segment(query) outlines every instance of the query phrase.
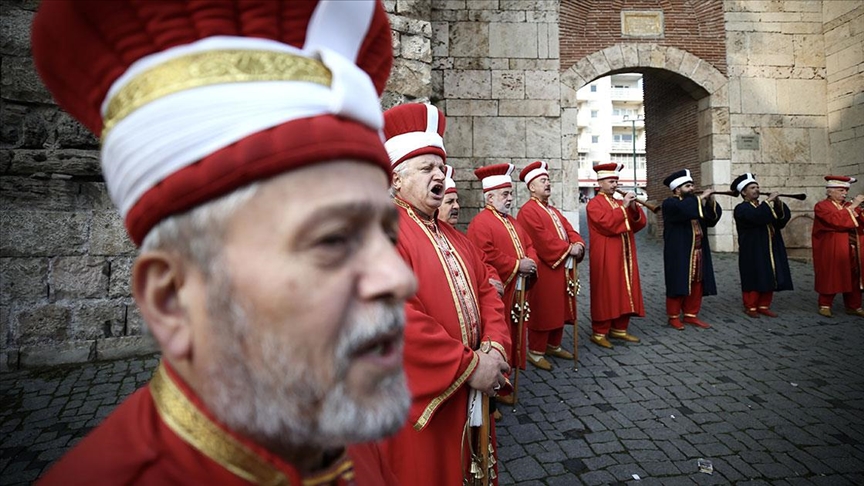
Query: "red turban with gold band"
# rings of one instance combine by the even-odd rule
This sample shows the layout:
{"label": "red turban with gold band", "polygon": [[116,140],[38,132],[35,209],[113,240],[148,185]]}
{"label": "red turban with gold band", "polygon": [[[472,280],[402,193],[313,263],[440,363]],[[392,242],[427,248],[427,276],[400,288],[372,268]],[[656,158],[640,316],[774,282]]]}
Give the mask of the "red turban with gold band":
{"label": "red turban with gold band", "polygon": [[32,45],[37,70],[60,106],[102,137],[102,164],[109,193],[121,212],[132,240],[139,245],[152,227],[169,215],[183,212],[249,184],[306,165],[340,159],[354,159],[378,165],[389,173],[389,161],[382,142],[383,119],[379,103],[392,63],[391,35],[385,10],[377,1],[286,0],[272,1],[169,0],[154,2],[84,0],[54,0],[42,3],[34,21]]}
{"label": "red turban with gold band", "polygon": [[426,154],[438,155],[446,162],[446,152],[444,148],[443,138],[446,125],[445,115],[433,105],[417,103],[408,103],[391,108],[384,113],[385,123],[384,131],[386,138],[385,146],[394,169],[402,162],[411,158]]}

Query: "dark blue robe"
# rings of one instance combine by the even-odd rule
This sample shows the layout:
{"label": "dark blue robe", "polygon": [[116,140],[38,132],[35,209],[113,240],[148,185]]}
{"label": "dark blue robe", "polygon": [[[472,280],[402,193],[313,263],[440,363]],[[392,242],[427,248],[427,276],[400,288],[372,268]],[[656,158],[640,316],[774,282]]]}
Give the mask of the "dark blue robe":
{"label": "dark blue robe", "polygon": [[679,297],[689,295],[693,266],[692,262],[695,255],[695,234],[691,221],[697,221],[702,231],[701,247],[702,251],[702,295],[713,295],[717,293],[710,248],[707,236],[707,228],[715,226],[719,221],[723,211],[713,198],[703,208],[700,196],[679,197],[675,196],[664,200],[662,207],[664,230],[664,263],[666,290],[666,297]]}
{"label": "dark blue robe", "polygon": [[780,230],[786,226],[791,216],[788,206],[781,202],[779,207],[764,201],[756,206],[749,202],[742,202],[735,207],[734,216],[737,228],[739,248],[739,269],[742,291],[753,291],[764,292],[792,290],[793,286],[785,245]]}

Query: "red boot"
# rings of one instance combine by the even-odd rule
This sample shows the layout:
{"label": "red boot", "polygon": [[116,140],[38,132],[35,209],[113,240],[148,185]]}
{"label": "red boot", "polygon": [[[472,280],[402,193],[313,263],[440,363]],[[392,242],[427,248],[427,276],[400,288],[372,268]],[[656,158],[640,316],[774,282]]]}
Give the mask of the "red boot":
{"label": "red boot", "polygon": [[679,317],[675,316],[677,317],[670,317],[668,322],[669,322],[670,327],[671,326],[677,330],[684,330],[684,326],[681,321]]}
{"label": "red boot", "polygon": [[685,324],[689,324],[703,329],[707,329],[711,327],[711,325],[700,320],[695,316],[685,316],[683,320]]}

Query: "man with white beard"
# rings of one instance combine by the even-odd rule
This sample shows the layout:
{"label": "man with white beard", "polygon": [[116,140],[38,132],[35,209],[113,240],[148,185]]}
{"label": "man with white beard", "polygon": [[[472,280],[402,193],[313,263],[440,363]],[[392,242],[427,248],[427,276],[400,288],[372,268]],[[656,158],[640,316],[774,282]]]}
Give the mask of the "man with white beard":
{"label": "man with white beard", "polygon": [[59,104],[102,138],[102,161],[107,187],[140,251],[133,269],[133,296],[163,356],[151,382],[134,394],[42,478],[43,484],[397,484],[374,441],[400,429],[410,404],[402,363],[405,300],[416,291],[415,279],[394,248],[399,217],[388,196],[389,160],[379,134],[384,124],[379,102],[392,62],[390,29],[384,9],[378,2],[335,3],[324,0],[316,4],[293,2],[259,4],[169,1],[153,4],[130,2],[47,2],[40,6],[33,29],[34,57],[41,76]]}
{"label": "man with white beard", "polygon": [[[527,293],[528,286],[535,281],[538,257],[531,240],[527,233],[511,214],[511,206],[514,198],[511,174],[514,168],[513,164],[503,163],[478,168],[474,172],[481,182],[486,205],[470,223],[467,234],[469,238],[484,254],[486,260],[493,268],[504,287],[502,298],[504,305],[504,316],[509,325],[511,339],[510,358],[512,365],[524,369],[526,356],[527,343],[526,328],[521,328],[518,319],[522,319],[523,326],[529,313],[524,307],[525,301],[520,308],[517,299],[517,290],[523,290]],[[515,397],[511,396],[498,398],[500,402],[511,405]],[[516,289],[521,278],[522,286]]]}

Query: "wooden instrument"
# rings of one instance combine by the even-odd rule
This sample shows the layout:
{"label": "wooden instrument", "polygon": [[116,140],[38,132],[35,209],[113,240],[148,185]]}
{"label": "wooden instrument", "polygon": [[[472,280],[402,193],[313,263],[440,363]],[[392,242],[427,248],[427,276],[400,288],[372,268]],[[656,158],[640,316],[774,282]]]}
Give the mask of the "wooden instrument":
{"label": "wooden instrument", "polygon": [[[807,195],[803,193],[791,194],[780,193],[777,197],[782,197],[794,199],[799,200],[805,200]],[[712,194],[719,195],[723,195],[736,197],[740,195],[740,193],[736,191],[716,191]],[[760,194],[766,196],[770,194],[770,192],[760,191]]]}
{"label": "wooden instrument", "polygon": [[[647,209],[656,214],[661,208],[661,206],[653,204],[647,201],[643,201],[637,198],[638,199],[634,199],[635,202],[643,206]],[[621,189],[616,189],[616,191],[623,196],[627,194],[627,191],[619,190]]]}

